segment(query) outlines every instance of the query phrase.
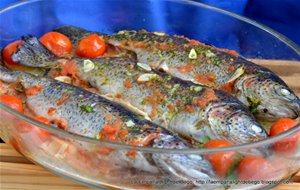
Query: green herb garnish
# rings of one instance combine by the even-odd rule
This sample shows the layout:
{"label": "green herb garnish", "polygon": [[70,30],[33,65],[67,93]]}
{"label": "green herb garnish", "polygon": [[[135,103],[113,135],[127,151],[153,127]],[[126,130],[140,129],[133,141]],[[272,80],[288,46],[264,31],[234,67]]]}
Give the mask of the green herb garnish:
{"label": "green herb garnish", "polygon": [[23,91],[24,93],[24,87],[19,83],[18,83],[15,88],[15,90],[22,93]]}
{"label": "green herb garnish", "polygon": [[249,108],[250,112],[254,114],[258,113],[258,106],[260,105],[260,101],[259,100],[255,100],[255,99],[251,97],[247,97],[247,99],[250,104]]}
{"label": "green herb garnish", "polygon": [[88,113],[90,113],[94,112],[94,110],[92,106],[87,104],[85,105],[83,105],[80,107],[82,111],[84,111]]}

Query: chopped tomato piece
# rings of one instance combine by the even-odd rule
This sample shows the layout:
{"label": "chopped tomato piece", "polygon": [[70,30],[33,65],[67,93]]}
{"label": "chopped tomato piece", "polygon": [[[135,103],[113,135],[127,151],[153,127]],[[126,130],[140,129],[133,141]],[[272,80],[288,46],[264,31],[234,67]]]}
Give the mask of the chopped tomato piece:
{"label": "chopped tomato piece", "polygon": [[43,88],[41,85],[35,85],[31,87],[26,90],[26,95],[31,96],[33,96],[39,93]]}
{"label": "chopped tomato piece", "polygon": [[11,57],[13,53],[15,53],[17,48],[21,43],[21,41],[16,41],[14,42],[13,42],[9,44],[3,49],[2,56],[5,63],[11,65],[20,65],[16,63],[12,60],[12,58]]}
{"label": "chopped tomato piece", "polygon": [[109,155],[113,150],[114,152],[114,149],[104,146],[102,147],[98,147],[96,148],[96,152],[101,155],[105,156]]}
{"label": "chopped tomato piece", "polygon": [[201,107],[201,108],[205,108],[206,105],[210,102],[216,99],[217,97],[215,95],[214,90],[210,89],[206,89],[208,90],[205,90],[203,94],[200,98],[196,98],[192,100],[192,104],[195,105],[197,105]]}
{"label": "chopped tomato piece", "polygon": [[158,138],[160,135],[159,133],[153,133],[151,134],[144,139],[143,142],[143,146],[148,146],[150,142],[154,139]]}
{"label": "chopped tomato piece", "polygon": [[20,112],[24,112],[23,103],[22,105],[22,100],[15,96],[7,95],[3,95],[1,96],[0,97],[0,101],[10,107]]}
{"label": "chopped tomato piece", "polygon": [[[297,133],[293,135],[276,142],[272,145],[273,149],[277,152],[286,153],[295,151],[299,145],[300,139],[300,133]],[[274,136],[284,132],[292,128],[297,125],[297,122],[289,118],[282,118],[278,120],[272,125],[272,126],[270,130],[270,136]]]}
{"label": "chopped tomato piece", "polygon": [[115,134],[117,131],[117,129],[110,125],[106,124],[105,124],[102,130],[102,134]]}
{"label": "chopped tomato piece", "polygon": [[185,65],[187,66],[182,66],[176,67],[179,72],[183,73],[187,73],[191,71],[192,71],[192,70],[194,66],[192,65]]}
{"label": "chopped tomato piece", "polygon": [[52,107],[50,107],[49,109],[48,107],[48,112],[47,112],[49,116],[51,116],[55,114],[56,112],[56,108]]}
{"label": "chopped tomato piece", "polygon": [[205,85],[210,87],[213,86],[216,78],[215,74],[211,73],[210,73],[206,75],[197,74],[195,77],[195,80],[200,83],[200,84]]}
{"label": "chopped tomato piece", "polygon": [[103,55],[106,50],[106,46],[105,42],[101,39],[99,35],[95,34],[92,34],[82,39],[81,40],[76,50],[76,54],[81,57],[91,58],[95,58],[100,56]]}
{"label": "chopped tomato piece", "polygon": [[[36,127],[32,125],[33,129],[34,129],[33,132],[34,133],[37,135],[40,140],[44,142],[45,141],[50,140],[48,139],[52,136],[51,135],[48,131],[38,127]],[[49,125],[50,125],[50,123],[48,119],[43,117],[38,116],[34,116],[33,119],[34,119],[41,122],[46,124]]]}
{"label": "chopped tomato piece", "polygon": [[132,88],[132,84],[130,79],[128,79],[124,81],[124,86],[127,88]]}
{"label": "chopped tomato piece", "polygon": [[[221,177],[225,177],[225,176],[228,172],[230,168],[233,164],[235,162],[235,158],[236,152],[234,151],[231,151],[227,152],[223,152],[215,153],[204,155],[205,158],[211,163],[213,167],[215,172]],[[204,146],[204,148],[216,148],[232,146],[233,145],[229,142],[222,140],[209,140]]]}
{"label": "chopped tomato piece", "polygon": [[72,44],[69,38],[66,36],[60,33],[56,32],[49,32],[45,34],[40,38],[40,42],[48,49],[54,54],[59,57],[65,57],[69,58],[72,51]]}
{"label": "chopped tomato piece", "polygon": [[239,180],[270,180],[273,172],[274,172],[274,169],[270,161],[269,161],[264,158],[256,156],[245,156],[241,161],[237,169],[237,173]]}

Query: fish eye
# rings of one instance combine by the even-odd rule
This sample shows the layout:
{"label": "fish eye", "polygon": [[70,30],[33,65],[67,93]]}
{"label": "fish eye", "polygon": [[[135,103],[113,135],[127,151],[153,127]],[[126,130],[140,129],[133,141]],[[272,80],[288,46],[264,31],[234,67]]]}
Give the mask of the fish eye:
{"label": "fish eye", "polygon": [[285,96],[289,96],[291,94],[289,90],[283,88],[283,89],[280,90],[281,94]]}
{"label": "fish eye", "polygon": [[277,94],[278,94],[289,100],[294,100],[295,99],[295,95],[293,95],[293,93],[289,90],[285,88],[280,88],[277,90]]}

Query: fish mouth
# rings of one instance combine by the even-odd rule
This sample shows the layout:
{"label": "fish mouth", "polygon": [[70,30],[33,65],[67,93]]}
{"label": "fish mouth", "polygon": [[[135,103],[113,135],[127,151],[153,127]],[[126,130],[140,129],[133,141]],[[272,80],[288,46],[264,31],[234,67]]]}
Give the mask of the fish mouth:
{"label": "fish mouth", "polygon": [[259,113],[255,116],[261,120],[270,121],[274,121],[280,118],[288,118],[295,119],[299,117],[300,115],[300,99],[297,99],[297,100],[291,103],[292,102],[279,102],[278,100],[274,101],[269,101],[265,103],[260,103],[262,104],[258,106],[258,109]]}

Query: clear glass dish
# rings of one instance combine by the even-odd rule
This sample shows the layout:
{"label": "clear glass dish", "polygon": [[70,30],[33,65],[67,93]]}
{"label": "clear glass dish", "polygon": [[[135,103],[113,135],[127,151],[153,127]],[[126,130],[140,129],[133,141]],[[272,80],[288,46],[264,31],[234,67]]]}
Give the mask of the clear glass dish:
{"label": "clear glass dish", "polygon": [[[297,60],[289,64],[299,64],[300,56],[299,48],[283,36],[255,22],[232,13],[202,4],[188,1],[164,0],[160,1],[152,0],[112,0],[108,1],[88,0],[55,0],[51,1],[45,0],[35,0],[22,2],[0,10],[0,48],[26,34],[30,34],[40,36],[46,32],[63,25],[73,25],[100,32],[111,33],[126,29],[145,29],[151,31],[163,31],[170,34],[182,35],[222,48],[234,49],[246,58],[259,59]],[[131,168],[116,166],[108,160],[105,155],[99,153],[95,150],[109,148],[116,152],[135,151],[142,154],[163,154],[167,155],[178,154],[202,155],[221,152],[232,151],[242,152],[244,155],[252,153],[248,150],[269,146],[278,141],[291,136],[300,131],[300,125],[286,132],[259,142],[214,149],[196,149],[172,150],[137,147],[101,141],[69,133],[65,131],[47,126],[13,110],[1,103],[0,115],[1,137],[6,143],[10,143],[24,156],[54,173],[94,188],[141,189],[167,189],[181,187],[182,183],[190,183],[190,181],[182,182],[166,181],[166,174],[137,171]],[[277,154],[273,151],[267,158],[273,165],[276,170],[265,178],[265,183],[258,181],[248,182],[229,180],[215,183],[228,183],[224,185],[233,189],[242,189],[246,187],[251,189],[269,188],[277,184],[269,182],[272,180],[276,182],[291,178],[300,168],[300,146],[293,154]],[[49,139],[44,139],[33,132],[25,133],[20,130],[20,125],[30,125],[41,130],[46,130],[51,134]],[[210,187],[214,189],[215,185],[205,181],[202,188],[206,189]]]}

